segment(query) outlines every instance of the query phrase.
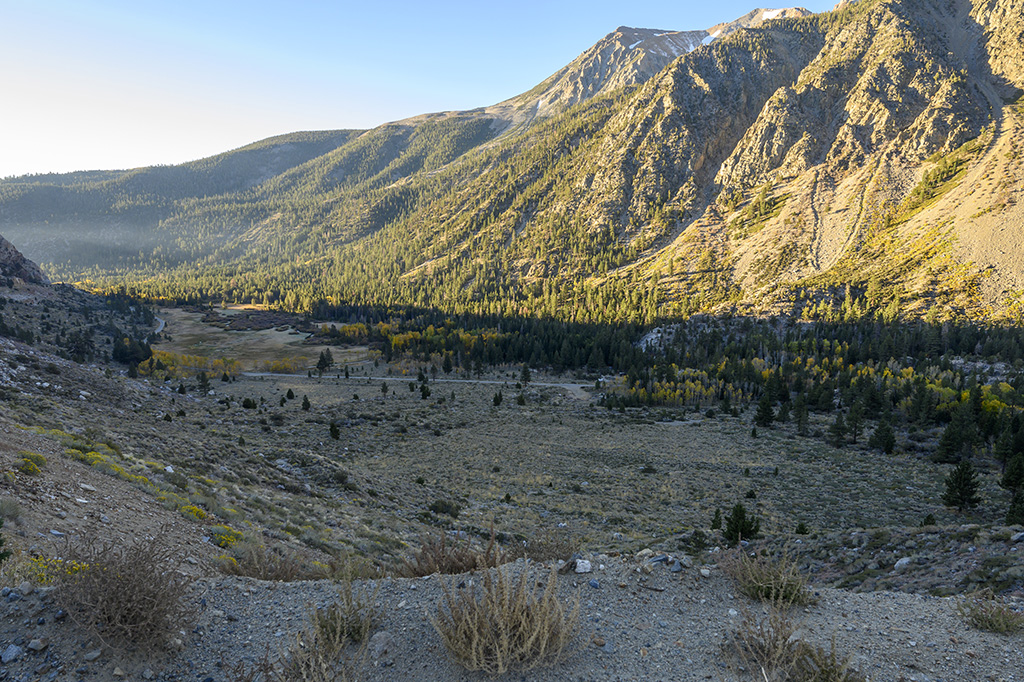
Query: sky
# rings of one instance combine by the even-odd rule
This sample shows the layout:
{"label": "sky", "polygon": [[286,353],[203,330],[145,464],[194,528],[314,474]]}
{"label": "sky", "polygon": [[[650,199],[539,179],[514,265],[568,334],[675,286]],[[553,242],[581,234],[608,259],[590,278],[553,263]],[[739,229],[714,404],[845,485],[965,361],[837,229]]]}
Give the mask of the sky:
{"label": "sky", "polygon": [[[303,0],[278,1],[260,0],[0,0],[0,177],[37,173],[123,168],[179,163],[223,152],[274,135],[303,130],[366,128],[426,112],[467,109],[493,104],[530,89],[619,26],[692,30],[735,19],[759,5],[739,0],[623,2],[619,0],[520,0],[510,3],[438,1],[395,2]],[[799,5],[816,12],[831,9],[836,0],[815,0]]]}

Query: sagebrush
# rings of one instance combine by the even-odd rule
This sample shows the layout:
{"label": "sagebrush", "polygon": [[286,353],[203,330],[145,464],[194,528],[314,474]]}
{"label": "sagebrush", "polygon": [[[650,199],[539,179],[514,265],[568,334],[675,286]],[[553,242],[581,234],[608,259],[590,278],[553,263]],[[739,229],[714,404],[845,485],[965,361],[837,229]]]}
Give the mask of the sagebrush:
{"label": "sagebrush", "polygon": [[187,626],[194,612],[186,600],[192,578],[180,572],[180,555],[172,543],[165,541],[164,530],[151,538],[139,538],[127,544],[119,544],[98,539],[95,532],[90,531],[77,538],[68,539],[63,545],[59,562],[74,569],[54,572],[53,581],[55,599],[73,621],[109,645],[153,648],[165,643],[170,634]]}
{"label": "sagebrush", "polygon": [[558,663],[568,654],[569,646],[575,637],[579,613],[579,598],[565,605],[557,597],[557,575],[553,570],[546,584],[526,569],[516,578],[509,577],[504,570],[485,571],[479,586],[475,584],[459,591],[444,584],[444,597],[431,621],[447,649],[454,659],[469,670],[498,675],[511,670],[522,671]]}

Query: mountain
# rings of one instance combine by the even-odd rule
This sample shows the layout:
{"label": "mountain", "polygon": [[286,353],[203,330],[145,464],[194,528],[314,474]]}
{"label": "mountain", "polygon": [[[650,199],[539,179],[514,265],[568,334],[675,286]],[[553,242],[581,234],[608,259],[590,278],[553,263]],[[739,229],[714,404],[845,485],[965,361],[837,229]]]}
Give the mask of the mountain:
{"label": "mountain", "polygon": [[48,285],[50,282],[36,264],[26,258],[6,239],[0,236],[0,277],[7,278],[17,278],[28,283]]}
{"label": "mountain", "polygon": [[642,321],[702,311],[788,313],[816,319],[862,315],[1015,318],[1024,289],[1018,144],[1024,71],[1022,0],[862,0],[816,16],[801,10],[758,10],[709,31],[680,32],[620,28],[529,92],[488,108],[426,115],[364,131],[296,134],[186,166],[8,180],[0,184],[0,227],[60,279],[91,279],[93,286],[127,285],[148,294],[180,300],[224,298],[323,312],[325,303],[409,304],[459,310]]}

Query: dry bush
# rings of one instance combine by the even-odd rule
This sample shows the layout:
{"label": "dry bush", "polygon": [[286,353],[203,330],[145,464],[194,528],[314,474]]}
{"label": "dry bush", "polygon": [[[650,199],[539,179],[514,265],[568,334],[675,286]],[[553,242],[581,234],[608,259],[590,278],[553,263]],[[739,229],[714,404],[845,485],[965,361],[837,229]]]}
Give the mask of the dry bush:
{"label": "dry bush", "polygon": [[250,577],[262,580],[286,582],[324,577],[315,567],[310,567],[295,553],[270,547],[256,540],[246,539],[231,546],[231,554],[222,557],[218,564],[219,571],[227,575]]}
{"label": "dry bush", "polygon": [[377,590],[369,594],[364,590],[357,590],[350,579],[342,579],[338,591],[338,600],[322,608],[312,610],[310,616],[317,637],[324,641],[335,641],[344,640],[358,643],[364,641],[369,633],[382,620],[382,613],[375,605]]}
{"label": "dry bush", "polygon": [[77,539],[68,539],[62,548],[61,564],[66,570],[56,571],[53,580],[55,599],[72,620],[108,645],[131,645],[149,650],[165,642],[168,636],[190,620],[192,610],[184,601],[193,579],[178,572],[179,553],[173,545],[164,541],[165,531],[161,530],[153,539],[136,539],[126,546],[100,541],[92,530]]}
{"label": "dry bush", "polygon": [[527,670],[560,662],[568,653],[567,649],[575,636],[579,613],[579,597],[570,605],[563,605],[557,598],[557,573],[552,571],[543,592],[538,592],[541,584],[530,571],[524,570],[517,579],[508,578],[503,570],[496,570],[483,573],[482,590],[475,587],[457,591],[444,584],[444,598],[431,622],[451,655],[467,669],[498,675],[510,670]]}
{"label": "dry bush", "polygon": [[1003,634],[1012,634],[1024,629],[1024,613],[1013,610],[1008,604],[997,598],[991,590],[986,589],[966,596],[958,600],[956,606],[958,612],[968,624],[978,629]]}
{"label": "dry bush", "polygon": [[788,615],[786,605],[770,604],[766,615],[759,617],[746,610],[737,631],[731,636],[730,645],[737,657],[748,666],[759,668],[766,680],[788,680],[790,672],[794,669],[800,652],[800,643],[795,637],[797,626]]}
{"label": "dry bush", "polygon": [[784,556],[777,559],[761,556],[752,556],[739,551],[724,554],[718,563],[727,574],[735,580],[741,592],[760,601],[784,606],[805,605],[813,603],[814,599],[807,586],[807,582],[794,561]]}
{"label": "dry bush", "polygon": [[797,625],[788,615],[790,603],[777,601],[769,603],[766,612],[759,617],[746,611],[738,629],[730,638],[729,644],[733,652],[743,665],[760,673],[756,678],[770,682],[864,682],[865,678],[851,666],[850,659],[839,654],[834,638],[828,650],[807,643],[796,637]]}
{"label": "dry bush", "polygon": [[544,531],[525,543],[521,550],[516,550],[516,555],[525,557],[538,561],[550,561],[559,560],[568,561],[580,548],[580,539],[568,531],[559,529]]}
{"label": "dry bush", "polygon": [[476,550],[468,541],[451,541],[445,533],[438,536],[430,536],[423,538],[420,549],[414,553],[412,560],[406,559],[401,572],[405,577],[419,577],[435,574],[456,574],[495,567],[507,562],[509,558],[496,541],[496,535],[492,527],[489,542],[483,551]]}
{"label": "dry bush", "polygon": [[[275,662],[271,660],[269,649],[251,666],[239,661],[232,665],[222,662],[222,666],[231,682],[347,682],[356,678],[357,668],[365,661],[367,649],[367,636],[380,621],[382,614],[373,604],[376,593],[371,597],[354,589],[351,581],[341,583],[338,601],[321,608],[310,608],[307,626],[291,639],[287,649]],[[352,643],[362,643],[353,651],[349,651]]]}
{"label": "dry bush", "polygon": [[794,669],[790,677],[794,682],[866,682],[866,678],[853,668],[849,657],[840,655],[836,648],[834,636],[828,650],[801,642],[799,655]]}

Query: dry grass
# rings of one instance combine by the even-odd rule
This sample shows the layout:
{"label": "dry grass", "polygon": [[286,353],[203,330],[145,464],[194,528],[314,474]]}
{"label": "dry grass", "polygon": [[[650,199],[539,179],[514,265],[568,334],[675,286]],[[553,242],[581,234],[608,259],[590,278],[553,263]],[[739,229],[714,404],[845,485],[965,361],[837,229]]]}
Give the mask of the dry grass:
{"label": "dry grass", "polygon": [[488,544],[482,551],[475,548],[467,541],[452,540],[445,534],[423,538],[420,548],[415,552],[411,560],[406,558],[401,573],[407,577],[419,577],[436,574],[456,574],[496,567],[508,561],[506,554],[496,542],[493,527]]}
{"label": "dry grass", "polygon": [[719,564],[727,574],[735,580],[741,592],[754,599],[786,607],[813,603],[814,599],[807,586],[807,582],[794,561],[785,556],[775,559],[763,556],[752,556],[738,550],[726,554],[719,560]]}
{"label": "dry grass", "polygon": [[530,571],[525,570],[515,579],[508,577],[502,569],[484,573],[481,589],[475,586],[459,591],[444,585],[444,598],[431,622],[451,655],[468,670],[484,672],[491,675],[499,675],[511,670],[523,671],[558,663],[567,655],[569,645],[575,637],[579,613],[578,597],[571,605],[565,605],[557,599],[557,574],[553,571],[544,587]]}
{"label": "dry grass", "polygon": [[991,590],[983,590],[966,596],[958,600],[956,605],[958,612],[969,625],[978,629],[1003,634],[1011,634],[1024,630],[1024,613],[1014,610],[1005,602],[997,598]]}
{"label": "dry grass", "polygon": [[55,600],[74,622],[108,645],[129,645],[148,650],[162,645],[170,634],[188,622],[192,613],[184,601],[192,579],[176,571],[180,561],[177,548],[171,543],[165,542],[163,530],[151,539],[139,539],[126,546],[99,541],[93,531],[76,540],[68,540],[62,549],[61,564],[66,569],[56,572],[53,578]]}

